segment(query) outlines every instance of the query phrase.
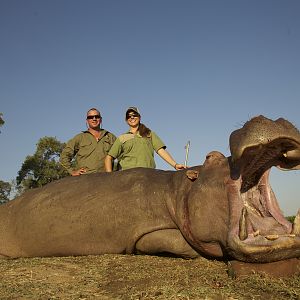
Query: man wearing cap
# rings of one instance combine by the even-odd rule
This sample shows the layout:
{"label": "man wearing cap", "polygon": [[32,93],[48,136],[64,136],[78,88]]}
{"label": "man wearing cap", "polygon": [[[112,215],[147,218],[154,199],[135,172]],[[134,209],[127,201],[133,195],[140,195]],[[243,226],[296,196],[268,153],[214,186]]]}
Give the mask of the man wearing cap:
{"label": "man wearing cap", "polygon": [[105,158],[111,147],[116,139],[115,135],[104,129],[99,128],[102,122],[100,111],[95,108],[90,108],[87,113],[86,121],[88,129],[78,134],[70,140],[67,143],[60,156],[60,164],[73,176],[78,176],[84,174],[99,172],[105,172],[104,162]]}
{"label": "man wearing cap", "polygon": [[178,164],[166,150],[166,146],[158,136],[151,130],[141,123],[140,124],[141,116],[137,107],[129,107],[126,112],[126,121],[129,126],[129,131],[126,133],[119,136],[116,140],[105,159],[105,168],[107,172],[112,172],[112,167],[114,159],[117,159],[123,171],[124,170],[137,167],[154,168],[156,167],[154,159],[154,151],[169,164],[177,170],[184,169],[184,165]]}

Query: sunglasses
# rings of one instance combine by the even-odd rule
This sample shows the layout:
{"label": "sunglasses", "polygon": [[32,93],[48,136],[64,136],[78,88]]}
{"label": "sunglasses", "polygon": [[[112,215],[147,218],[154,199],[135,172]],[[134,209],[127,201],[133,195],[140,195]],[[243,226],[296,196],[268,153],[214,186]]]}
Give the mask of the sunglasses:
{"label": "sunglasses", "polygon": [[128,114],[127,119],[133,118],[137,118],[140,116],[136,114],[131,114],[133,115],[129,115]]}
{"label": "sunglasses", "polygon": [[92,116],[87,116],[87,119],[95,119],[93,118],[97,119],[100,119],[101,118],[100,115],[90,115]]}

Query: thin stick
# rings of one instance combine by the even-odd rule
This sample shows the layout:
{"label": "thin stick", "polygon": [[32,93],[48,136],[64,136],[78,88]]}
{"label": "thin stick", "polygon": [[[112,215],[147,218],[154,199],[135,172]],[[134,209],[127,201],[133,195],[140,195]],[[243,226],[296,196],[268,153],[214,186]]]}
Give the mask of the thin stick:
{"label": "thin stick", "polygon": [[188,141],[185,147],[186,151],[185,161],[184,166],[187,167],[188,157],[190,145],[190,141]]}

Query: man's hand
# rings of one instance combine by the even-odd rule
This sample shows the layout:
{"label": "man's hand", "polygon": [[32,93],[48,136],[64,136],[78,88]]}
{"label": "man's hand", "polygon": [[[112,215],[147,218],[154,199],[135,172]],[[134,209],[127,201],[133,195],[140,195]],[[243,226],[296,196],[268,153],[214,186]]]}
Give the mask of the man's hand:
{"label": "man's hand", "polygon": [[85,168],[81,168],[78,170],[73,171],[71,175],[74,176],[78,176],[86,173],[87,172]]}

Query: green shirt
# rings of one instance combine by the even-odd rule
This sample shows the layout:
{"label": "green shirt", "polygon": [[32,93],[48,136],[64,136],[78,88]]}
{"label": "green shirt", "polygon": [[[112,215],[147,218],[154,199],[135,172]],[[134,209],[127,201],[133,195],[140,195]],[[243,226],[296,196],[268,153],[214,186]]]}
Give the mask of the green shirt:
{"label": "green shirt", "polygon": [[150,137],[142,137],[139,133],[135,134],[128,132],[119,136],[108,153],[112,157],[117,159],[123,170],[138,167],[155,168],[154,153],[154,149],[157,153],[157,151],[162,148],[166,148],[165,144],[162,141],[155,133],[156,132],[151,131]]}
{"label": "green shirt", "polygon": [[[105,157],[116,139],[115,135],[101,128],[101,135],[99,140],[97,141],[93,135],[89,131],[85,131],[77,135],[73,138],[67,142],[66,146],[63,150],[60,157],[60,162],[63,167],[71,174],[73,170],[77,170],[83,168],[87,169],[87,173],[104,172],[105,171],[104,162]],[[75,166],[72,161],[75,157]]]}

